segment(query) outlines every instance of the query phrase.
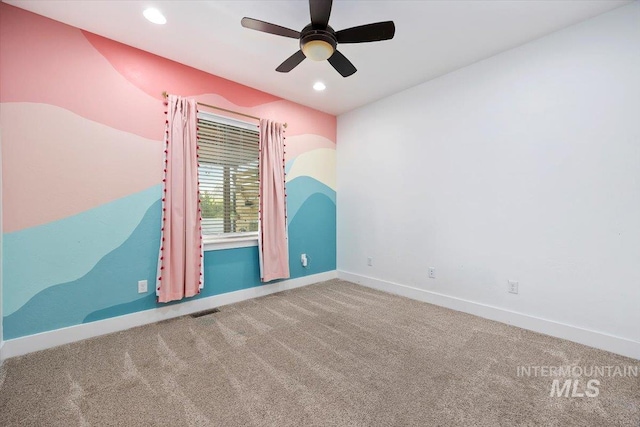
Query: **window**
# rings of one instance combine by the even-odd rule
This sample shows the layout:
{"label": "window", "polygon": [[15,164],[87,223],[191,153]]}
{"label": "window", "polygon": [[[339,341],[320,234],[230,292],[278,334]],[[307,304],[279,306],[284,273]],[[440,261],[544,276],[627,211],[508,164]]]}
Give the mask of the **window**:
{"label": "window", "polygon": [[208,113],[198,112],[199,163],[198,176],[199,176],[203,234],[206,243],[225,238],[256,238],[258,229],[259,183],[258,157],[259,153],[259,133],[258,126]]}

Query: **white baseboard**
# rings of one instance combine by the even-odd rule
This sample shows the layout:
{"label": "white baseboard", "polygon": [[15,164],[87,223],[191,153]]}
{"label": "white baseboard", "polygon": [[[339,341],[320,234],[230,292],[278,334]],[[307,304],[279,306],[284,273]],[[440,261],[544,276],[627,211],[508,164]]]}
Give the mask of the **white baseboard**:
{"label": "white baseboard", "polygon": [[640,360],[640,342],[630,340],[603,333],[507,310],[500,308],[429,291],[339,270],[338,278],[379,290],[444,307],[533,331],[582,344],[632,358]]}
{"label": "white baseboard", "polygon": [[0,366],[1,366],[5,358],[3,349],[5,341],[1,340],[3,341],[0,341]]}
{"label": "white baseboard", "polygon": [[173,305],[134,313],[93,322],[59,329],[4,341],[1,357],[5,359],[57,346],[156,322],[242,301],[337,278],[337,271],[331,271],[255,287],[185,302]]}

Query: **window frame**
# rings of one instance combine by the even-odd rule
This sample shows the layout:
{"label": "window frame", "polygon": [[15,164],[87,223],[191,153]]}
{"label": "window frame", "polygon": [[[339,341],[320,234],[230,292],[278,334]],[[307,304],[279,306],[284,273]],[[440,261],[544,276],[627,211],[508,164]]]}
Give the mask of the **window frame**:
{"label": "window frame", "polygon": [[[207,235],[203,234],[204,251],[209,251],[230,249],[248,247],[258,246],[258,235],[259,231],[254,232],[234,233],[236,235]],[[216,122],[227,125],[238,127],[245,129],[259,131],[259,127],[256,123],[252,123],[204,111],[198,111],[197,119],[207,120]]]}

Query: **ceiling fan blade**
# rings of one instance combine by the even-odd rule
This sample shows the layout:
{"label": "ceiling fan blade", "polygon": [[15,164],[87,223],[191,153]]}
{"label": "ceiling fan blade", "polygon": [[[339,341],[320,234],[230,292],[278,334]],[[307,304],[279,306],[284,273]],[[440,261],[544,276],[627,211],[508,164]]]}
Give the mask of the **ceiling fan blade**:
{"label": "ceiling fan blade", "polygon": [[267,33],[296,39],[300,38],[300,33],[297,31],[277,25],[262,21],[251,18],[244,17],[241,21],[241,24],[243,27]]}
{"label": "ceiling fan blade", "polygon": [[330,58],[328,58],[329,63],[344,77],[347,77],[355,73],[357,70],[353,64],[342,54],[336,50]]}
{"label": "ceiling fan blade", "polygon": [[305,58],[304,53],[300,50],[299,50],[287,59],[281,64],[276,68],[276,71],[285,73],[290,71],[302,62]]}
{"label": "ceiling fan blade", "polygon": [[395,33],[395,26],[393,21],[385,21],[344,29],[336,32],[336,35],[338,43],[354,43],[371,42],[392,39]]}
{"label": "ceiling fan blade", "polygon": [[332,0],[309,0],[311,23],[315,27],[327,28],[332,6]]}

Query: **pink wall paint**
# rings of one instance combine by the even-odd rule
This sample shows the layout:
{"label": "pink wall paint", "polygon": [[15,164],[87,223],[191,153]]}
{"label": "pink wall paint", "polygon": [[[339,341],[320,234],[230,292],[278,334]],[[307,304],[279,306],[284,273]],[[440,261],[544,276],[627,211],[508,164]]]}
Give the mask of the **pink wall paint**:
{"label": "pink wall paint", "polygon": [[[157,123],[163,120],[163,105],[123,77],[110,64],[87,40],[80,30],[2,3],[0,34],[2,50],[0,89],[0,102],[28,102],[55,105],[73,112],[87,119],[150,139],[161,141],[163,130]],[[142,113],[132,115],[132,110]]]}
{"label": "pink wall paint", "polygon": [[249,107],[275,101],[281,98],[271,95],[204,72],[141,50],[135,49],[125,45],[88,32],[82,31],[83,35],[104,58],[108,60],[116,70],[135,85],[150,95],[158,99],[163,99],[157,89],[162,87],[169,92],[189,96],[205,93],[216,93],[238,106]]}
{"label": "pink wall paint", "polygon": [[321,135],[335,142],[336,128],[336,120],[334,116],[312,109],[204,72],[184,65],[87,32],[82,32],[87,39],[122,76],[149,95],[161,100],[163,91],[184,96],[194,97],[198,101],[253,115],[283,122],[291,121],[287,130],[288,135],[307,133]]}
{"label": "pink wall paint", "polygon": [[[336,117],[274,96],[40,16],[0,2],[0,100],[2,104],[3,152],[4,232],[10,232],[47,223],[81,212],[160,183],[161,171],[162,134],[164,127],[164,107],[161,93],[166,90],[179,95],[191,96],[200,101],[254,115],[288,123],[287,137],[303,136],[301,146],[291,147],[288,160],[307,151],[336,144]],[[34,210],[32,196],[42,194],[48,209]]]}

